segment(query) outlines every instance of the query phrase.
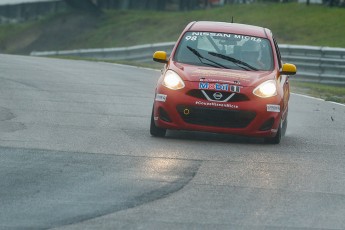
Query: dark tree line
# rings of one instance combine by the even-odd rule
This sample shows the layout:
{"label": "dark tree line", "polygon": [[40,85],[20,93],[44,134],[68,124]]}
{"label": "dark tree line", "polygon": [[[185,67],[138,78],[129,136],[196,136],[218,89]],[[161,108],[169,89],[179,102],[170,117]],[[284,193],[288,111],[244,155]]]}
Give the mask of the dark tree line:
{"label": "dark tree line", "polygon": [[[212,6],[212,3],[217,2],[214,0],[64,0],[69,6],[75,9],[89,12],[98,14],[104,9],[113,9],[111,8],[120,9],[138,9],[161,10],[165,10],[170,9],[173,4],[176,10],[190,10],[204,8]],[[340,6],[343,4],[342,0],[323,0],[323,5],[336,6]],[[224,4],[245,3],[249,0],[223,0]],[[267,1],[272,2],[288,2],[292,0],[253,0],[263,2]],[[310,4],[311,0],[306,0],[308,6]]]}
{"label": "dark tree line", "polygon": [[101,12],[100,8],[95,3],[94,1],[90,0],[64,0],[68,6],[69,6],[74,9],[88,12],[97,14]]}
{"label": "dark tree line", "polygon": [[190,10],[198,8],[205,7],[209,6],[211,1],[209,0],[64,0],[69,6],[75,9],[92,12],[96,13],[101,11],[101,9],[108,9],[112,8],[121,9],[140,9],[161,10],[166,10],[170,6],[174,5],[177,9],[182,10]]}
{"label": "dark tree line", "polygon": [[91,12],[92,13],[98,13],[102,11],[100,10],[104,8],[131,9],[144,9],[161,10],[165,10],[166,6],[166,3],[170,0],[64,0],[67,4],[69,6],[73,8],[74,9]]}

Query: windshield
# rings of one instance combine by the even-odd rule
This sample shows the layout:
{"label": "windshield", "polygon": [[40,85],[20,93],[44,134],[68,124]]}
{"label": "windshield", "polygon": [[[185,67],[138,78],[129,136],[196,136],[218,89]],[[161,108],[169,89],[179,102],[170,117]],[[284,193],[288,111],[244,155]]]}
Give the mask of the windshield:
{"label": "windshield", "polygon": [[268,71],[273,69],[273,62],[271,45],[268,39],[243,35],[222,33],[200,32],[186,32],[184,35],[178,47],[174,57],[175,61],[183,63],[204,66],[212,66],[218,68],[238,69],[250,71],[256,71],[261,70]]}

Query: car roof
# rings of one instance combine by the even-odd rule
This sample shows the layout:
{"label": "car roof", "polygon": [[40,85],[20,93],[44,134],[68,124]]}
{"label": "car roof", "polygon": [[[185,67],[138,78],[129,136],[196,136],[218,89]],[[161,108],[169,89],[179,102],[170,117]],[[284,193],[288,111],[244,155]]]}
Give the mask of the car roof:
{"label": "car roof", "polygon": [[272,35],[271,31],[269,29],[257,26],[235,23],[220,22],[210,21],[195,21],[197,22],[192,22],[187,26],[186,31],[190,31],[211,32],[215,32],[230,33],[237,34],[267,38]]}

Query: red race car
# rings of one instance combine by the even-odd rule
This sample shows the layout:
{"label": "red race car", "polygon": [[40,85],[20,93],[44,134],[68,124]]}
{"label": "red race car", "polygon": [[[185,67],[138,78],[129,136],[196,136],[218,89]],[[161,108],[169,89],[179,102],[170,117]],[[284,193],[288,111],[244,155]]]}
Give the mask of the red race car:
{"label": "red race car", "polygon": [[201,131],[220,133],[225,133],[265,138],[265,142],[278,144],[287,129],[288,103],[290,94],[288,77],[296,73],[296,66],[292,64],[283,64],[277,43],[269,29],[255,26],[233,23],[200,21],[189,23],[185,28],[168,58],[166,52],[158,51],[154,53],[153,60],[165,64],[157,84],[151,120],[150,130],[151,136],[164,137],[167,129]]}

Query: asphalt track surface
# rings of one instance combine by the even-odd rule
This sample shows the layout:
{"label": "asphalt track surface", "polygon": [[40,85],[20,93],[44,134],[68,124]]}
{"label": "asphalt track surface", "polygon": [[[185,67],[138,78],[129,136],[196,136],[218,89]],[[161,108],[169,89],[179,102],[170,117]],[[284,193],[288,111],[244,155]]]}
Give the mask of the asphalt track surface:
{"label": "asphalt track surface", "polygon": [[155,84],[159,75],[158,71],[105,63],[0,55],[0,229],[210,229],[292,229],[345,229],[345,106],[293,94],[290,103],[289,124],[286,136],[280,145],[265,145],[260,139],[205,133],[169,131],[166,138],[154,138],[149,135],[149,124]]}

